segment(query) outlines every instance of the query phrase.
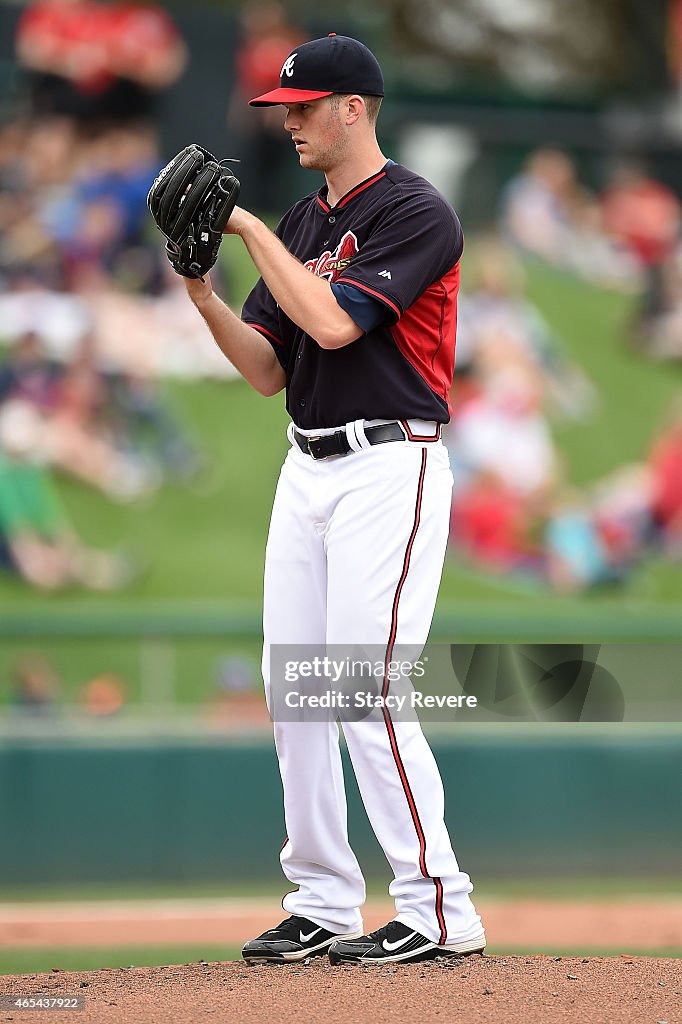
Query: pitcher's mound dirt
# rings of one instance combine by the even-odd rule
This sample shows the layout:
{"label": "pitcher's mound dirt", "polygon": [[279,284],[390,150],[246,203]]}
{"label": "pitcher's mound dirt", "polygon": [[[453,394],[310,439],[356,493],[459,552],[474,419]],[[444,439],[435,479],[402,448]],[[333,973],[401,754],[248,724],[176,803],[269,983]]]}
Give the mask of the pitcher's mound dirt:
{"label": "pitcher's mound dirt", "polygon": [[443,960],[422,964],[377,967],[332,967],[322,957],[300,965],[248,967],[240,962],[109,970],[83,973],[65,972],[0,978],[0,994],[59,997],[83,996],[86,1009],[75,1012],[31,1012],[2,1007],[0,1022],[74,1024],[190,1024],[218,1021],[239,1024],[357,1022],[361,1024],[417,1024],[440,1021],[449,1024],[655,1024],[682,1024],[682,961],[630,957],[608,958],[572,958],[493,956],[475,956],[459,960]]}

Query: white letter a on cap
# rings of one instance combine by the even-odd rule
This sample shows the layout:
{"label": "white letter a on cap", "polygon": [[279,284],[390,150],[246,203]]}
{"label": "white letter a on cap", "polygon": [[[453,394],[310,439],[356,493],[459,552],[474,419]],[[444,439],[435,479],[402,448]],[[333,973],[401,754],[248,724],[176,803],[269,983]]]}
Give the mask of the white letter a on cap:
{"label": "white letter a on cap", "polygon": [[285,73],[287,77],[293,77],[293,63],[297,55],[297,51],[288,57],[285,61],[280,72],[280,78],[284,77]]}

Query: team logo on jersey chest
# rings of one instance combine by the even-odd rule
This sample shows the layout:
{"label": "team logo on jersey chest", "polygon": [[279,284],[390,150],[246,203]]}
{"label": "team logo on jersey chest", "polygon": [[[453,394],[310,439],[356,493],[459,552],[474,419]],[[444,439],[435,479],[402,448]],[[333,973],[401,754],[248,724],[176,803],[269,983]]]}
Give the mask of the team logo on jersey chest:
{"label": "team logo on jersey chest", "polygon": [[307,261],[304,266],[318,277],[326,277],[331,283],[339,278],[359,251],[358,241],[354,233],[349,230],[344,235],[334,251],[325,251],[318,258]]}

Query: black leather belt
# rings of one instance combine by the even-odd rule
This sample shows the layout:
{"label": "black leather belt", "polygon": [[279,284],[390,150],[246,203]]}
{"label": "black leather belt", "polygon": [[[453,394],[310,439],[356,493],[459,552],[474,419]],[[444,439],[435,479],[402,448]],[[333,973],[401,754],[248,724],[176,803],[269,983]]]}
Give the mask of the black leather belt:
{"label": "black leather belt", "polygon": [[[349,453],[353,450],[349,444],[345,428],[341,428],[329,434],[308,436],[303,434],[294,427],[293,436],[301,451],[316,460]],[[394,441],[406,441],[406,434],[402,427],[396,422],[365,427],[364,432],[370,446]]]}

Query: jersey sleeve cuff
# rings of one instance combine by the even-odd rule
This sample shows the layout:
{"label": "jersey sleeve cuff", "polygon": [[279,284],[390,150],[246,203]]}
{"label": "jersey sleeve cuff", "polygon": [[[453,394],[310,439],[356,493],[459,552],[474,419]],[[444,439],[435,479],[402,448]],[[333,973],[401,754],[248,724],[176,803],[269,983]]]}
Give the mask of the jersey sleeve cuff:
{"label": "jersey sleeve cuff", "polygon": [[242,320],[244,324],[258,331],[270,344],[280,365],[286,370],[287,366],[287,350],[282,340],[273,332],[268,328],[256,322],[248,320]]}
{"label": "jersey sleeve cuff", "polygon": [[260,333],[271,343],[283,347],[283,343],[280,338],[267,328],[256,322],[246,320],[242,321],[247,325],[255,329]]}
{"label": "jersey sleeve cuff", "polygon": [[389,297],[384,293],[365,284],[345,276],[338,279],[338,283],[348,284],[361,290],[366,294],[379,301],[391,311],[396,321],[402,316],[402,310],[395,300]]}

